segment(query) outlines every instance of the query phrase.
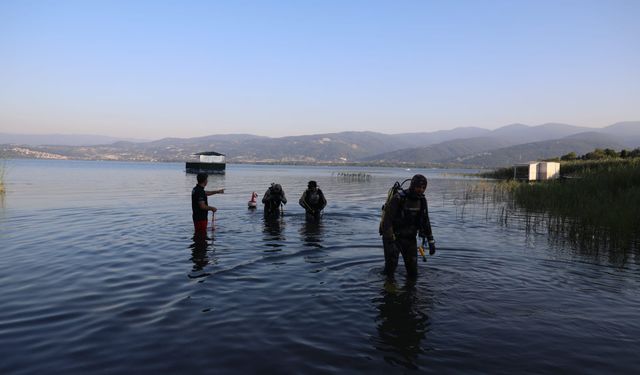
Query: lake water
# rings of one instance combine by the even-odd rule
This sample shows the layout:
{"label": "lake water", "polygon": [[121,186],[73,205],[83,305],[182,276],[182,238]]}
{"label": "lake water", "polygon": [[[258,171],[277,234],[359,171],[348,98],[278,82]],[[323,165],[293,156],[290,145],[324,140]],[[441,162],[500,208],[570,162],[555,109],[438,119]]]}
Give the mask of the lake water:
{"label": "lake water", "polygon": [[[585,252],[551,238],[543,231],[525,230],[514,216],[515,225],[501,225],[482,204],[460,204],[459,195],[475,181],[438,170],[419,170],[429,178],[428,198],[438,253],[419,265],[420,275],[415,288],[406,285],[402,263],[398,269],[397,285],[386,284],[382,276],[383,252],[377,230],[381,207],[390,184],[419,172],[399,169],[345,168],[371,173],[371,181],[349,181],[331,175],[344,168],[229,165],[225,176],[211,176],[208,189],[225,188],[227,193],[210,197],[210,203],[218,207],[215,230],[205,244],[194,243],[189,194],[196,178],[185,173],[183,164],[16,160],[6,162],[7,191],[0,203],[0,374],[202,373],[444,373],[637,373],[640,368],[640,271],[638,257]],[[265,223],[261,208],[252,212],[245,207],[253,190],[261,196],[271,181],[282,183],[289,200],[283,219]],[[317,180],[329,202],[320,224],[306,223],[303,210],[296,204],[309,179]]]}

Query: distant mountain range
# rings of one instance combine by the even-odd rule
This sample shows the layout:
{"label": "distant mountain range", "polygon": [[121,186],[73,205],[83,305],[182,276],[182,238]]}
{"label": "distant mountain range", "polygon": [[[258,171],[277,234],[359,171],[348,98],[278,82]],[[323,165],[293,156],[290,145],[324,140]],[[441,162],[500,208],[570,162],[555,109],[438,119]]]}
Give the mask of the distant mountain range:
{"label": "distant mountain range", "polygon": [[144,142],[149,141],[144,139],[126,138],[121,138],[98,135],[76,134],[46,134],[34,135],[22,134],[0,133],[0,144],[12,144],[35,145],[54,145],[77,146],[102,145],[112,143],[119,141]]}
{"label": "distant mountain range", "polygon": [[455,139],[423,147],[404,149],[373,155],[364,159],[365,161],[391,164],[397,163],[410,164],[417,159],[419,164],[428,162],[449,165],[492,167],[507,165],[518,162],[554,157],[573,152],[583,154],[596,148],[629,149],[640,147],[640,122],[623,122],[599,129],[581,127],[563,124],[547,124],[536,126],[517,124],[510,125],[489,131],[478,137]]}
{"label": "distant mountain range", "polygon": [[527,143],[491,150],[447,160],[449,162],[459,161],[462,164],[492,167],[509,165],[520,162],[558,157],[566,154],[570,152],[574,152],[580,156],[597,148],[610,148],[616,150],[620,150],[625,148],[621,142],[614,137],[605,134],[593,132],[585,132],[554,140],[549,140]]}
{"label": "distant mountain range", "polygon": [[355,163],[385,165],[496,167],[514,163],[558,156],[571,152],[582,154],[597,148],[630,149],[640,147],[640,121],[617,123],[604,128],[592,128],[552,123],[535,126],[514,124],[491,130],[474,127],[458,128],[444,131],[397,134],[385,134],[373,132],[345,132],[274,138],[247,134],[215,135],[193,138],[169,138],[145,142],[120,140],[98,144],[73,145],[45,143],[9,142],[12,138],[0,133],[0,157],[11,158],[29,157],[34,158],[59,158],[103,160],[183,161],[189,159],[193,153],[212,150],[225,153],[229,162],[310,163]]}

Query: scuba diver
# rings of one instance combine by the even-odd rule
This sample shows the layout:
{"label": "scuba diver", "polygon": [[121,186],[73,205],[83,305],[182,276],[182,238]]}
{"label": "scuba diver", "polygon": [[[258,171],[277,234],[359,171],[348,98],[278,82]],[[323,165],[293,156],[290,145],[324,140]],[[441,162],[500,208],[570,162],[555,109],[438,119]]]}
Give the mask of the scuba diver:
{"label": "scuba diver", "polygon": [[307,190],[305,190],[301,197],[299,201],[300,206],[304,208],[306,212],[307,219],[313,219],[318,220],[320,217],[322,211],[327,204],[326,200],[322,191],[318,186],[316,181],[309,181]]}
{"label": "scuba diver", "polygon": [[384,273],[392,280],[398,263],[399,254],[402,254],[408,278],[413,279],[417,278],[417,249],[416,234],[420,235],[423,245],[428,240],[429,255],[435,254],[436,249],[431,227],[426,199],[424,195],[427,187],[427,178],[419,173],[412,177],[408,191],[401,188],[402,184],[396,182],[390,191],[383,209],[379,232],[383,239],[385,262]]}
{"label": "scuba diver", "polygon": [[281,185],[279,184],[272,183],[265,193],[263,197],[262,202],[264,205],[264,215],[280,215],[281,213],[280,206],[287,203],[286,197]]}

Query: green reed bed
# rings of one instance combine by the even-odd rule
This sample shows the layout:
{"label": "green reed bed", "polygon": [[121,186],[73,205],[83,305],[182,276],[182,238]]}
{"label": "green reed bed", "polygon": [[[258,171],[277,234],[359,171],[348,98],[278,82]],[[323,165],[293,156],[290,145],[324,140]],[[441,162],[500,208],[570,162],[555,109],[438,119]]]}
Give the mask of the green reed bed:
{"label": "green reed bed", "polygon": [[569,162],[561,166],[561,171],[578,178],[526,183],[528,182],[505,182],[498,184],[510,192],[514,204],[528,211],[546,213],[555,218],[572,218],[583,228],[591,228],[595,232],[605,231],[611,240],[626,240],[640,237],[640,157],[630,160],[612,160]]}
{"label": "green reed bed", "polygon": [[3,163],[0,163],[0,194],[5,192],[5,184],[4,186],[5,178],[5,167]]}
{"label": "green reed bed", "polygon": [[[582,174],[593,172],[605,171],[620,168],[632,167],[633,165],[637,165],[639,158],[604,158],[606,159],[594,160],[582,160],[580,159],[568,161],[559,161],[561,166],[560,169],[561,176],[566,177],[578,177]],[[513,179],[514,174],[513,167],[506,167],[479,173],[478,172],[477,176],[496,179],[507,180]]]}
{"label": "green reed bed", "polygon": [[526,182],[513,180],[513,168],[503,168],[481,175],[485,177],[502,179],[501,181],[480,183],[468,188],[461,202],[463,213],[466,200],[491,204],[497,211],[499,221],[506,225],[511,222],[514,214],[526,222],[526,228],[536,231],[544,228],[552,237],[562,241],[566,239],[582,248],[597,252],[604,249],[640,250],[640,157],[619,158],[611,157],[598,160],[561,160],[561,170],[562,179],[555,180]]}
{"label": "green reed bed", "polygon": [[640,161],[640,158],[625,159],[615,158],[610,159],[596,160],[585,160],[563,161],[561,163],[561,169],[560,169],[562,176],[579,176],[591,173],[597,173],[610,171],[614,170],[625,169],[633,170],[634,167],[637,168]]}
{"label": "green reed bed", "polygon": [[494,170],[483,172],[476,174],[476,176],[487,178],[506,180],[513,179],[514,172],[513,171],[513,167],[505,167],[503,168],[499,168]]}

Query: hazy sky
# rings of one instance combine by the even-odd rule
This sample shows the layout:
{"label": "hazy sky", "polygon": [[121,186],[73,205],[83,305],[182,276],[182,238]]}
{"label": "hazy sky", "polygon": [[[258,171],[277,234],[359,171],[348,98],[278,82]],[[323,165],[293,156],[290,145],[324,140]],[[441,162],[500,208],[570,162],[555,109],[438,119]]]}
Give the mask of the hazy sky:
{"label": "hazy sky", "polygon": [[515,122],[534,124],[557,122],[596,127],[624,120],[640,120],[640,0],[465,1],[327,1],[48,1],[4,0],[0,2],[0,132],[37,133],[84,133],[143,138],[182,137],[241,132],[277,136],[348,130],[370,130],[390,133],[447,129],[462,126],[496,127]]}

